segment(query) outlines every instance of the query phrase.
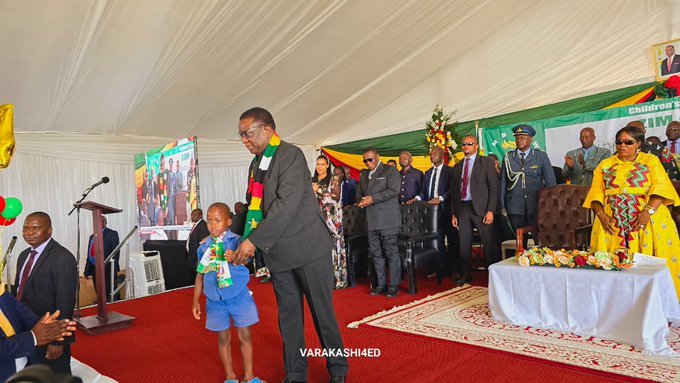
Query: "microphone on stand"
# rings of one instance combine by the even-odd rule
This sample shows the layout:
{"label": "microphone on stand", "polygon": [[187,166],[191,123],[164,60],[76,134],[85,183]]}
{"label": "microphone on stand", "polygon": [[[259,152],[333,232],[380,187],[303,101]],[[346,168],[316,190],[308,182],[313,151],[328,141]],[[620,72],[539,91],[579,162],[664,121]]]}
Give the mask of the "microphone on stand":
{"label": "microphone on stand", "polygon": [[8,258],[13,250],[13,246],[14,247],[17,240],[17,236],[13,236],[11,241],[2,260],[2,266],[5,266],[6,262],[7,262]]}
{"label": "microphone on stand", "polygon": [[7,286],[11,286],[10,275],[11,277],[10,269],[6,266],[10,257],[14,247],[17,240],[17,236],[13,236],[11,241],[3,258],[2,257],[1,265],[1,269],[6,271],[6,282]]}
{"label": "microphone on stand", "polygon": [[104,176],[102,179],[91,186],[90,189],[93,189],[98,186],[102,184],[108,183],[110,181],[109,177]]}

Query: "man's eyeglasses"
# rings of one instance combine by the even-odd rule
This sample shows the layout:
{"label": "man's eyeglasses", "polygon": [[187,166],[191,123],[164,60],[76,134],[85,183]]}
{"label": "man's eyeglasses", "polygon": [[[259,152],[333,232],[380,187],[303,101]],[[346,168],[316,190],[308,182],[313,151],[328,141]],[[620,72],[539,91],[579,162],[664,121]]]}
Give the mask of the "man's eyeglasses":
{"label": "man's eyeglasses", "polygon": [[248,129],[249,130],[243,132],[239,131],[236,132],[237,136],[241,139],[245,138],[248,139],[252,138],[254,134],[256,129],[259,128],[263,127],[263,125],[255,125]]}
{"label": "man's eyeglasses", "polygon": [[615,141],[616,145],[621,145],[625,144],[626,146],[630,146],[634,145],[636,141],[634,140],[617,140]]}
{"label": "man's eyeglasses", "polygon": [[362,160],[364,161],[363,162],[364,164],[371,163],[374,161],[374,158],[366,158]]}
{"label": "man's eyeglasses", "polygon": [[462,143],[461,142],[461,146],[473,146],[476,144],[471,142],[464,143],[466,142]]}

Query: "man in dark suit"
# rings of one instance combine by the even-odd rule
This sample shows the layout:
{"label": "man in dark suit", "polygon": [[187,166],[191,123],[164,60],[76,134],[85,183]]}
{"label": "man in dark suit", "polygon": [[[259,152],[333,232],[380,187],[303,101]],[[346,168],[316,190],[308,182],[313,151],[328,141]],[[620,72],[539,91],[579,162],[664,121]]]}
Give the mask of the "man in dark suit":
{"label": "man in dark suit", "polygon": [[[286,372],[285,382],[303,382],[307,380],[307,359],[300,351],[305,349],[303,294],[306,299],[321,343],[327,350],[342,350],[343,345],[332,302],[332,291],[334,279],[331,251],[334,245],[317,200],[312,190],[310,174],[304,155],[300,149],[286,142],[279,140],[273,116],[264,108],[251,108],[240,116],[238,133],[245,146],[255,157],[251,164],[251,172],[263,180],[262,199],[254,199],[260,191],[250,191],[248,220],[255,217],[261,209],[262,218],[242,242],[234,255],[234,263],[245,265],[257,248],[262,251],[270,272],[277,301],[279,325],[284,347],[284,368]],[[348,368],[347,358],[333,354],[325,359],[332,383],[344,383]]]}
{"label": "man in dark suit", "polygon": [[52,314],[46,313],[42,318],[38,318],[30,309],[15,299],[5,288],[5,284],[0,284],[0,323],[4,324],[0,332],[0,381],[4,381],[34,358],[36,346],[43,346],[54,341],[62,340],[66,337],[71,336],[76,323],[67,319],[57,320],[59,313]]}
{"label": "man in dark suit", "polygon": [[209,231],[206,222],[203,218],[203,211],[198,207],[191,212],[191,218],[193,225],[186,242],[187,258],[187,262],[194,278],[197,270],[197,250],[201,241],[209,235]]}
{"label": "man in dark suit", "polygon": [[[434,147],[430,154],[430,159],[432,163],[432,167],[425,172],[420,193],[407,203],[411,203],[414,201],[425,201],[432,205],[436,205],[439,210],[439,227],[438,238],[440,254],[438,260],[438,266],[441,273],[448,275],[452,273],[452,260],[458,257],[458,240],[451,225],[450,190],[453,169],[444,163],[444,150],[439,147]],[[458,280],[460,276],[453,274],[454,280]],[[445,237],[448,244],[448,249],[445,244]]]}
{"label": "man in dark suit", "polygon": [[477,156],[478,142],[475,136],[468,136],[463,138],[461,145],[465,159],[454,166],[453,171],[451,191],[451,204],[453,209],[452,226],[459,230],[460,244],[460,256],[453,268],[461,274],[456,283],[461,286],[472,281],[471,274],[471,254],[473,227],[477,228],[481,238],[486,258],[489,263],[497,262],[498,258],[498,243],[495,238],[494,227],[494,213],[497,209],[498,199],[498,179],[495,169],[494,161],[487,157]]}
{"label": "man in dark suit", "polygon": [[350,174],[350,170],[348,166],[341,166],[344,173],[344,179],[341,185],[341,199],[343,207],[355,204],[356,202],[356,190],[357,182],[351,178]]}
{"label": "man in dark suit", "polygon": [[168,159],[169,165],[167,169],[164,170],[165,174],[167,197],[166,225],[175,225],[175,197],[177,193],[175,180],[176,176],[172,169],[173,167],[173,158]]}
{"label": "man in dark suit", "polygon": [[423,172],[418,169],[412,167],[412,161],[413,161],[411,153],[407,151],[402,151],[399,156],[399,162],[401,166],[400,177],[401,175],[401,185],[399,197],[399,203],[405,203],[413,198],[421,192],[423,179]]}
{"label": "man in dark suit", "polygon": [[5,287],[3,283],[0,287],[0,323],[4,323],[0,333],[0,381],[5,381],[13,374],[27,365],[35,363],[36,346],[43,346],[55,341],[63,341],[65,337],[70,337],[76,328],[76,323],[68,319],[58,320],[59,312],[53,314],[47,313],[41,318],[37,317],[30,309],[15,299],[9,292],[5,291]]}
{"label": "man in dark suit", "polygon": [[[118,232],[107,227],[108,220],[106,216],[102,216],[104,255],[104,259],[106,259],[120,243]],[[94,286],[96,291],[97,286],[95,260],[94,239],[94,234],[91,234],[88,241],[88,250],[84,273],[84,277],[92,277]],[[108,300],[112,291],[111,268],[111,262],[105,264],[105,273],[106,299]],[[119,263],[119,252],[114,257],[114,282],[120,270]]]}
{"label": "man in dark suit", "polygon": [[680,73],[680,56],[675,54],[675,49],[673,45],[669,45],[665,47],[665,51],[667,58],[662,61],[661,66],[661,73],[663,77],[667,75],[676,73]]}
{"label": "man in dark suit", "polygon": [[[657,144],[651,143],[644,139],[639,149],[641,152],[651,154],[657,156],[667,174],[671,181],[680,181],[680,164],[674,159],[674,155],[666,145],[667,141]],[[637,120],[635,120],[628,123],[626,126],[630,126],[640,130],[644,136],[646,133],[646,128],[642,122]]]}
{"label": "man in dark suit", "polygon": [[[72,317],[76,299],[76,290],[78,283],[78,266],[72,253],[52,238],[51,218],[45,212],[35,212],[28,215],[25,220],[22,233],[24,241],[31,246],[19,255],[17,262],[17,273],[13,289],[18,301],[23,303],[39,316],[60,311],[59,319],[68,319]],[[70,361],[71,352],[70,345],[74,340],[74,336],[63,341],[52,342],[46,346],[40,346],[36,347],[35,363],[48,365],[54,372],[67,374],[71,374]]]}
{"label": "man in dark suit", "polygon": [[667,140],[664,140],[661,144],[668,149],[675,159],[680,158],[680,121],[673,121],[667,125],[666,133]]}
{"label": "man in dark suit", "polygon": [[[382,165],[377,149],[372,148],[366,150],[363,154],[363,161],[368,169],[362,170],[356,192],[359,207],[366,208],[369,247],[376,274],[377,283],[370,294],[378,295],[386,292],[388,297],[395,297],[398,293],[398,289],[401,279],[401,262],[398,250],[397,237],[401,224],[401,214],[398,199],[400,187],[400,177],[396,167]],[[387,276],[385,268],[389,264],[389,289],[387,282]]]}
{"label": "man in dark suit", "polygon": [[[538,202],[538,191],[543,188],[551,187],[556,185],[555,174],[549,159],[546,153],[531,147],[532,138],[536,133],[534,128],[528,125],[518,125],[513,128],[517,149],[507,153],[502,163],[501,176],[501,199],[502,207],[506,209],[508,217],[514,231],[521,227],[536,226],[536,217]],[[528,237],[525,236],[523,247],[527,246]]]}

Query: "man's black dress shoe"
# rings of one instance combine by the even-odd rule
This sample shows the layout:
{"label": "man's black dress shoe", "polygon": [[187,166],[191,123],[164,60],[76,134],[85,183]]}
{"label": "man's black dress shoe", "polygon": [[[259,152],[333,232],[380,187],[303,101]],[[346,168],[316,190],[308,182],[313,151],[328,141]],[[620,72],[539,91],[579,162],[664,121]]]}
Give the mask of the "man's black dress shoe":
{"label": "man's black dress shoe", "polygon": [[329,383],[345,383],[345,376],[332,376],[330,379]]}
{"label": "man's black dress shoe", "polygon": [[466,273],[457,280],[456,283],[459,287],[472,282],[472,275],[471,277],[470,273]]}
{"label": "man's black dress shoe", "polygon": [[375,287],[369,294],[373,296],[380,295],[386,292],[386,288],[384,287]]}
{"label": "man's black dress shoe", "polygon": [[386,295],[388,298],[392,298],[397,296],[398,294],[398,286],[394,286],[389,288]]}

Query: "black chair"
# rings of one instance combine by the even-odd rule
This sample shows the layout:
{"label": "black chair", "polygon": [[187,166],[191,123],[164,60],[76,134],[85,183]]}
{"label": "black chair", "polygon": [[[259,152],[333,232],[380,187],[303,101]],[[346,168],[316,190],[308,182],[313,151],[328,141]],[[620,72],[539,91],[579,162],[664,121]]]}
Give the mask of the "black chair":
{"label": "black chair", "polygon": [[409,287],[409,294],[417,294],[416,273],[416,269],[421,268],[428,267],[434,262],[437,266],[437,281],[441,284],[441,266],[438,262],[438,257],[440,249],[438,247],[438,216],[439,210],[437,206],[429,204],[425,202],[420,201],[410,204],[401,204],[402,224],[400,238],[405,244],[405,252],[401,253],[403,265],[408,275]]}
{"label": "black chair", "polygon": [[357,265],[363,262],[369,262],[367,269],[371,283],[373,283],[372,272],[371,272],[367,231],[366,210],[354,205],[350,205],[343,208],[343,232],[347,257],[348,279],[348,286],[352,287],[356,286],[356,271]]}

